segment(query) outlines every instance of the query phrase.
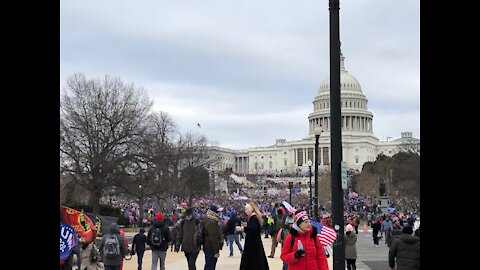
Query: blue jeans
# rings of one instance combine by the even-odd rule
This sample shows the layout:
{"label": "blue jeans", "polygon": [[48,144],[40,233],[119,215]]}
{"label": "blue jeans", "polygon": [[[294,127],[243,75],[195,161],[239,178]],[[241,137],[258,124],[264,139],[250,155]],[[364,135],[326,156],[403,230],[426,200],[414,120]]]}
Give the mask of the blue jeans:
{"label": "blue jeans", "polygon": [[237,234],[232,234],[228,235],[228,241],[230,249],[230,256],[233,256],[233,242],[234,240],[240,252],[243,253],[243,249],[240,243],[239,239],[239,235]]}
{"label": "blue jeans", "polygon": [[213,256],[215,255],[212,249],[208,248],[204,248],[205,258],[205,265],[204,270],[215,270],[217,261],[218,259]]}
{"label": "blue jeans", "polygon": [[140,252],[137,252],[138,266],[138,270],[142,270],[142,263],[143,259],[144,251]]}
{"label": "blue jeans", "polygon": [[165,264],[166,252],[168,251],[152,250],[152,265],[151,270],[156,270],[158,261],[160,261],[160,270],[165,270]]}

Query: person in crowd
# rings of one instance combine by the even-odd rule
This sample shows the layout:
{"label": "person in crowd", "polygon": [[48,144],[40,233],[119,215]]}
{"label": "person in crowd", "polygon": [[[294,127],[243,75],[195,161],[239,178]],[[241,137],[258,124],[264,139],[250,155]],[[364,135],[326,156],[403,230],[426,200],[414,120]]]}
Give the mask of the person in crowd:
{"label": "person in crowd", "polygon": [[138,270],[142,270],[142,267],[143,257],[146,249],[147,237],[145,234],[145,230],[143,227],[139,229],[139,233],[134,236],[132,243],[131,254],[133,255],[137,254],[137,258]]}
{"label": "person in crowd", "polygon": [[356,248],[357,236],[358,235],[353,232],[354,228],[352,225],[348,224],[345,229],[345,256],[347,267],[348,270],[356,270],[356,265],[357,253]]}
{"label": "person in crowd", "polygon": [[[130,253],[128,240],[125,236],[126,234],[124,230],[120,230],[120,235],[124,237],[125,244],[127,248],[127,253]],[[120,270],[123,270],[124,257],[122,257],[122,260],[120,266]]]}
{"label": "person in crowd", "polygon": [[72,248],[72,250],[70,254],[60,265],[60,270],[72,270],[74,267],[75,264],[78,268],[76,269],[81,269],[81,260],[82,256],[81,249],[82,242],[78,241],[76,245]]}
{"label": "person in crowd", "polygon": [[233,255],[233,244],[234,240],[241,254],[243,253],[243,249],[241,244],[239,240],[239,234],[235,231],[235,227],[241,225],[240,221],[236,216],[235,212],[234,211],[230,211],[229,215],[230,217],[227,223],[226,228],[226,232],[228,240],[228,244],[230,249],[230,253],[229,256],[232,257]]}
{"label": "person in crowd", "polygon": [[81,258],[81,266],[80,270],[104,270],[104,266],[103,262],[100,262],[100,253],[94,242],[89,242],[91,243],[82,243]]}
{"label": "person in crowd", "polygon": [[354,215],[352,219],[353,222],[352,225],[353,226],[355,230],[355,234],[358,235],[358,230],[360,223],[360,219],[358,215]]}
{"label": "person in crowd", "polygon": [[414,235],[420,238],[420,226],[414,231]]}
{"label": "person in crowd", "polygon": [[283,228],[285,223],[284,220],[283,212],[281,208],[277,208],[277,213],[274,220],[271,223],[270,233],[272,237],[272,241],[271,252],[269,256],[267,257],[272,258],[274,258],[275,253],[277,245],[278,245],[277,235],[279,232],[281,228]]}
{"label": "person in crowd", "polygon": [[125,238],[120,235],[120,231],[117,223],[112,223],[110,227],[109,233],[102,236],[101,242],[99,248],[102,257],[105,270],[120,270],[120,266],[123,260],[123,257],[128,254],[128,248],[126,245]]}
{"label": "person in crowd", "polygon": [[391,228],[391,229],[388,230],[387,233],[389,236],[389,241],[387,241],[387,246],[390,247],[394,240],[398,238],[399,238],[402,233],[402,226],[401,226],[399,221],[397,220],[396,220]]}
{"label": "person in crowd", "polygon": [[[283,226],[280,230],[278,237],[279,238],[278,240],[281,244],[282,249],[286,238],[290,232],[290,228],[291,229],[294,222],[294,218],[291,212],[289,215],[285,217],[284,225]],[[288,264],[282,261],[283,265],[283,266],[282,270],[288,270]]]}
{"label": "person in crowd", "polygon": [[392,223],[389,217],[385,217],[381,225],[381,230],[379,231],[383,234],[381,235],[385,235],[385,244],[386,244],[391,241],[390,240],[389,237],[391,236],[386,232],[392,227]]}
{"label": "person in crowd", "polygon": [[389,267],[393,270],[395,269],[395,264],[397,265],[397,269],[400,270],[406,269],[411,270],[416,269],[420,269],[420,237],[412,235],[413,233],[413,228],[409,225],[404,225],[401,236],[393,241],[389,251]]}
{"label": "person in crowd", "polygon": [[185,210],[185,217],[180,222],[177,229],[177,237],[176,241],[175,252],[179,252],[180,248],[184,252],[187,262],[188,270],[196,270],[196,262],[198,255],[200,251],[200,247],[194,243],[194,236],[197,226],[200,221],[193,216],[194,209],[190,207]]}
{"label": "person in crowd", "polygon": [[374,247],[379,247],[379,236],[380,228],[381,228],[378,220],[374,219],[373,218],[371,226],[372,230],[372,235],[373,239]]}
{"label": "person in crowd", "polygon": [[413,230],[416,231],[420,226],[420,217],[418,216],[416,216],[416,220],[414,221]]}
{"label": "person in crowd", "polygon": [[251,201],[245,205],[245,212],[247,216],[247,226],[237,226],[236,229],[239,232],[245,232],[246,234],[244,247],[244,251],[241,258],[240,266],[239,270],[269,270],[269,266],[268,263],[261,238],[261,232],[263,224],[263,218],[254,202]]}
{"label": "person in crowd", "polygon": [[[155,221],[148,231],[147,239],[147,243],[150,247],[152,251],[152,265],[151,270],[156,270],[157,268],[158,261],[160,261],[160,270],[165,270],[165,263],[166,255],[169,243],[173,239],[169,229],[167,225],[164,221],[163,216],[160,212],[155,215]],[[162,239],[159,241],[156,239]]]}
{"label": "person in crowd", "polygon": [[269,225],[268,221],[268,217],[266,215],[262,215],[263,224],[262,228],[263,226],[264,232],[264,238],[269,238],[270,223]]}
{"label": "person in crowd", "polygon": [[211,205],[207,211],[204,226],[204,236],[203,249],[205,256],[205,263],[204,270],[216,270],[216,264],[220,255],[220,251],[223,246],[223,236],[221,232],[220,225],[220,215],[218,212],[218,207],[215,205]]}
{"label": "person in crowd", "polygon": [[311,221],[306,211],[300,210],[295,213],[295,221],[293,224],[289,234],[285,239],[280,258],[284,262],[288,264],[288,270],[328,270],[328,264],[324,249],[317,236],[317,229],[311,225]]}

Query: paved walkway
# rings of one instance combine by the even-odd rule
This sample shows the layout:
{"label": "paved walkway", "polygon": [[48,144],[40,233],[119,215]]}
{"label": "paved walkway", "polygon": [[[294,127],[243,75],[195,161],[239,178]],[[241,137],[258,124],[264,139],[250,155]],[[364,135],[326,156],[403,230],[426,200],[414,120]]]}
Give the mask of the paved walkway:
{"label": "paved walkway", "polygon": [[[365,233],[361,230],[364,226],[360,226],[357,244],[357,253],[358,257],[356,262],[357,270],[380,270],[389,269],[388,264],[388,248],[385,243],[384,239],[379,241],[380,244],[378,248],[374,247],[370,229]],[[221,251],[216,270],[235,270],[239,269],[241,256],[235,244],[234,247],[234,257],[228,257],[229,253],[229,247],[225,245]],[[185,257],[183,252],[172,252],[168,249],[166,259],[166,270],[186,270],[188,269]],[[282,270],[282,262],[280,258],[281,248],[278,244],[274,258],[268,258],[269,266],[271,270]],[[143,270],[151,270],[151,250],[146,250],[143,260]],[[124,262],[124,270],[137,270],[137,256],[133,256],[131,260]],[[197,270],[203,270],[205,261],[204,253],[201,250],[196,262]],[[271,238],[266,239],[262,237],[265,253],[268,257],[271,247]],[[328,260],[329,264],[329,269],[333,270],[333,261],[331,256]],[[127,232],[127,238],[131,239],[136,234]],[[244,240],[241,243],[243,247]]]}
{"label": "paved walkway", "polygon": [[[238,250],[238,248],[234,243],[234,257],[228,257],[229,253],[229,247],[225,245],[224,246],[220,253],[216,268],[218,270],[238,270],[240,266],[241,255]],[[187,270],[188,268],[185,256],[183,252],[171,252],[168,249],[166,259],[166,270]],[[281,250],[281,246],[278,244],[274,258],[268,258],[269,268],[272,270],[281,270],[283,265],[280,258]],[[131,260],[124,262],[123,270],[137,270],[137,256],[133,256]],[[142,270],[151,270],[151,251],[147,250],[144,255]],[[196,262],[197,270],[204,270],[205,258],[203,251],[200,252]],[[269,238],[265,239],[263,236],[262,240],[264,247],[267,257],[270,253],[272,240]],[[333,269],[331,257],[329,259],[329,269]],[[244,244],[244,240],[241,241],[242,247]]]}

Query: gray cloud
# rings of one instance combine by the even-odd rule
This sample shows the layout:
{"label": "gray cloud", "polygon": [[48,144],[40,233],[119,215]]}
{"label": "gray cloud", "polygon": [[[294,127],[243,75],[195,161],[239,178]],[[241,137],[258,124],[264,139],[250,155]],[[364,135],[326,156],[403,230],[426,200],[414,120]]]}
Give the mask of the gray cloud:
{"label": "gray cloud", "polygon": [[[329,19],[328,2],[310,1],[190,1],[99,1],[86,0],[82,1],[63,1],[61,7],[61,64],[61,88],[65,83],[66,77],[76,72],[83,72],[89,77],[100,77],[106,74],[118,76],[124,80],[146,88],[155,103],[155,109],[169,112],[182,130],[200,132],[225,147],[242,148],[272,145],[277,137],[295,141],[306,136],[308,131],[308,115],[313,109],[312,102],[322,81],[329,75]],[[413,131],[415,137],[420,137],[419,120],[420,67],[419,60],[419,2],[415,0],[400,1],[388,0],[340,1],[340,33],[346,69],[358,79],[369,102],[369,110],[374,113],[374,131],[378,137],[399,137],[401,131]],[[202,129],[195,128],[197,121],[202,123]]]}

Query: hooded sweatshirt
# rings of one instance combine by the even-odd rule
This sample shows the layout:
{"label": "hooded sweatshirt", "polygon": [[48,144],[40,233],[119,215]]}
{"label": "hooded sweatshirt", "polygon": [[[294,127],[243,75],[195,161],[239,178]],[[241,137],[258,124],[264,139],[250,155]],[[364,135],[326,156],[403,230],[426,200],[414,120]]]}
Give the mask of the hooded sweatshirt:
{"label": "hooded sweatshirt", "polygon": [[127,246],[126,248],[125,238],[122,236],[120,234],[119,228],[117,223],[112,223],[111,225],[109,234],[104,235],[102,238],[99,248],[101,253],[103,253],[103,248],[105,244],[106,239],[109,235],[113,235],[118,238],[117,239],[120,247],[120,254],[112,258],[111,257],[103,256],[103,261],[104,265],[109,266],[119,266],[122,262],[124,256],[127,255],[128,251]]}
{"label": "hooded sweatshirt", "polygon": [[412,235],[408,233],[402,233],[400,237],[394,240],[390,248],[389,255],[389,266],[394,268],[395,264],[395,260],[396,258],[397,270],[407,270],[420,269],[420,238]]}

